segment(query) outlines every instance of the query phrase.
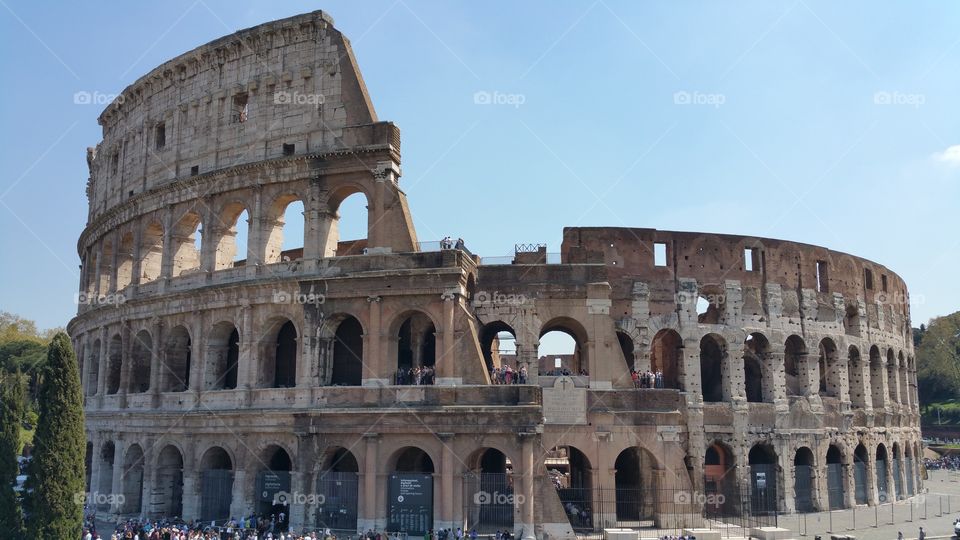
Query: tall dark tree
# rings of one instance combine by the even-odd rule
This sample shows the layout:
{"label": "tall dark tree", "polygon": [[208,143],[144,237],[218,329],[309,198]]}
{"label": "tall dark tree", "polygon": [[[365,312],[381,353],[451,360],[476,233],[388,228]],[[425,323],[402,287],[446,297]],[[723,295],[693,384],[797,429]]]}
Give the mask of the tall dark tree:
{"label": "tall dark tree", "polygon": [[24,393],[19,373],[0,378],[0,531],[6,531],[6,538],[22,538],[22,519],[19,502],[14,487],[19,470],[17,456],[19,449],[20,426],[24,412]]}
{"label": "tall dark tree", "polygon": [[78,364],[68,336],[60,332],[51,341],[39,393],[39,419],[34,441],[34,449],[27,482],[28,499],[27,538],[79,539],[82,531],[85,453],[85,446],[83,404]]}

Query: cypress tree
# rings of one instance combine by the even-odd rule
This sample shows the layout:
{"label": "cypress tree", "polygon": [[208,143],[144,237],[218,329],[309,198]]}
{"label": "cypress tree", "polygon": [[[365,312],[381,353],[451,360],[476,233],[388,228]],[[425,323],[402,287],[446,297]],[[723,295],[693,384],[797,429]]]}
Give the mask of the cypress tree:
{"label": "cypress tree", "polygon": [[82,396],[78,364],[68,336],[61,332],[54,337],[49,346],[47,360],[38,396],[39,418],[34,440],[33,458],[29,470],[27,485],[28,496],[27,537],[39,539],[65,539],[79,538],[82,531],[85,454],[86,446]]}
{"label": "cypress tree", "polygon": [[14,487],[19,470],[17,459],[19,448],[20,425],[23,417],[23,390],[19,375],[8,375],[0,384],[0,531],[4,531],[8,538],[22,538],[22,519],[19,502]]}

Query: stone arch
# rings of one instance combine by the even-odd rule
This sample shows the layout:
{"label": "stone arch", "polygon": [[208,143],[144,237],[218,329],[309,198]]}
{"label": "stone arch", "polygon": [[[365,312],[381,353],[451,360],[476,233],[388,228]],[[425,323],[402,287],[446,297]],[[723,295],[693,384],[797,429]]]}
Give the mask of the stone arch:
{"label": "stone arch", "polygon": [[296,378],[298,358],[299,333],[295,324],[288,318],[281,316],[276,316],[267,321],[263,338],[260,344],[260,368],[258,372],[258,387],[287,388],[296,386]]}
{"label": "stone arch", "polygon": [[179,392],[186,391],[189,387],[189,380],[193,353],[192,342],[188,329],[182,325],[178,325],[171,330],[167,336],[164,350],[162,367],[160,371],[160,392]]}
{"label": "stone arch", "polygon": [[356,529],[358,513],[358,496],[359,464],[357,459],[349,449],[341,446],[328,448],[319,461],[319,470],[316,478],[316,492],[322,496],[324,503],[316,508],[315,519],[316,526],[321,529],[344,530]]}
{"label": "stone arch", "polygon": [[803,513],[813,512],[817,509],[815,503],[816,498],[813,494],[815,490],[814,475],[815,459],[814,454],[809,447],[803,446],[797,449],[794,458],[794,498],[796,511]]}
{"label": "stone arch", "polygon": [[663,388],[682,389],[681,376],[683,361],[683,341],[680,335],[676,330],[669,328],[663,328],[656,333],[651,343],[651,370],[655,373],[662,372]]}
{"label": "stone arch", "polygon": [[207,495],[200,498],[200,521],[220,521],[230,517],[230,509],[232,502],[235,462],[230,453],[223,446],[211,446],[205,450],[200,460],[200,472],[201,486],[200,493]]}
{"label": "stone arch", "polygon": [[464,484],[464,493],[469,505],[466,513],[467,529],[471,530],[475,528],[482,533],[491,530],[513,530],[515,507],[513,468],[513,463],[505,453],[494,447],[484,446],[473,451],[464,462],[463,480]]}
{"label": "stone arch", "polygon": [[846,506],[844,464],[844,452],[841,446],[837,444],[830,444],[827,450],[825,458],[827,473],[827,484],[829,509],[841,509]]}
{"label": "stone arch", "polygon": [[[247,231],[248,239],[251,224],[246,203],[239,199],[231,198],[221,206],[217,213],[216,226],[212,232],[211,236],[215,246],[214,270],[228,269],[235,266],[236,261],[249,259],[248,254],[251,246],[247,245],[241,250],[237,240],[238,230],[242,227]],[[247,216],[247,223],[241,224],[243,214]]]}
{"label": "stone arch", "polygon": [[118,333],[113,335],[110,339],[107,351],[107,365],[105,385],[106,394],[115,394],[120,391],[123,356],[122,340],[120,334]]}
{"label": "stone arch", "polygon": [[144,393],[151,389],[151,367],[154,347],[153,340],[150,334],[147,330],[141,330],[134,335],[131,351],[129,372],[129,384],[127,390],[130,393]]}
{"label": "stone arch", "polygon": [[[435,373],[437,357],[437,323],[430,314],[424,311],[414,310],[408,310],[397,315],[389,326],[390,330],[390,343],[396,363],[395,383],[403,384],[433,384],[435,377]],[[418,381],[415,373],[419,368],[421,375]]]}
{"label": "stone arch", "polygon": [[172,245],[170,252],[173,258],[171,276],[176,277],[198,271],[201,266],[201,250],[198,245],[202,239],[201,216],[196,210],[190,209],[179,218],[173,228],[170,239]]}
{"label": "stone arch", "polygon": [[656,510],[655,495],[654,497],[656,480],[654,474],[657,465],[656,458],[646,449],[639,446],[634,446],[623,450],[617,456],[614,462],[615,508],[617,521],[626,521],[630,522],[653,519]]}
{"label": "stone arch", "polygon": [[845,379],[845,364],[840,361],[836,343],[831,338],[823,338],[818,345],[819,355],[818,365],[819,379],[819,392],[821,396],[825,396],[837,398],[842,398],[843,379]]}
{"label": "stone arch", "polygon": [[364,330],[359,320],[352,316],[346,316],[337,325],[334,335],[332,358],[331,377],[330,383],[334,385],[361,386],[364,374],[364,355],[363,346]]}
{"label": "stone arch", "polygon": [[703,466],[704,476],[704,490],[705,500],[712,501],[712,504],[705,504],[704,509],[708,516],[722,516],[737,515],[739,508],[740,494],[737,479],[737,466],[732,449],[726,444],[720,441],[714,441],[705,449]]}
{"label": "stone arch", "polygon": [[95,339],[87,355],[87,360],[84,364],[86,375],[86,381],[85,396],[95,396],[98,393],[101,344],[101,340]]}
{"label": "stone arch", "polygon": [[[117,458],[116,453],[116,447],[114,441],[108,440],[102,443],[97,456],[100,461],[98,484],[99,490],[108,489],[112,492],[113,488],[114,462]],[[106,499],[97,499],[97,508],[101,511],[107,511],[111,510]]]}
{"label": "stone arch", "polygon": [[[291,472],[295,470],[292,455],[282,444],[271,443],[265,446],[259,453],[259,469],[257,473],[257,486],[263,486],[258,491],[262,490],[255,498],[256,503],[255,507],[259,515],[274,515],[279,516],[281,512],[289,516],[291,501],[281,494],[292,492]],[[279,529],[284,530],[288,525],[284,520],[276,524]]]}
{"label": "stone arch", "polygon": [[763,515],[778,512],[779,491],[779,475],[778,456],[772,445],[766,442],[758,442],[751,447],[748,453],[748,462],[750,470],[751,496],[751,509],[754,515]]}
{"label": "stone arch", "polygon": [[795,396],[804,395],[804,375],[802,372],[808,352],[804,341],[799,335],[791,335],[785,340],[784,351],[784,367],[786,386],[786,394]]}
{"label": "stone arch", "polygon": [[[303,247],[287,250],[283,250],[285,234],[289,236],[291,229],[286,226],[287,219],[286,214],[289,208],[299,208],[302,216],[305,212],[305,202],[306,198],[296,193],[287,192],[276,197],[269,206],[263,234],[265,241],[265,255],[264,262],[268,264],[303,258]],[[306,219],[303,217],[292,220],[303,225],[303,238],[307,239]]]}
{"label": "stone arch", "polygon": [[[355,255],[361,254],[368,244],[373,221],[372,212],[369,211],[371,198],[360,184],[344,183],[333,190],[327,202],[326,213],[323,219],[321,231],[325,233],[320,236],[321,248],[321,253],[323,257]],[[366,224],[366,235],[356,239],[347,239],[341,238],[341,210],[344,204],[352,209],[357,206],[351,202],[360,197],[364,206],[367,210],[365,218]]]}
{"label": "stone arch", "polygon": [[867,478],[868,464],[870,460],[866,446],[862,442],[855,448],[853,457],[855,498],[856,504],[867,504],[868,500],[867,491]]}
{"label": "stone arch", "polygon": [[892,444],[892,461],[893,491],[895,492],[897,500],[904,499],[904,493],[902,477],[903,458],[902,449],[899,443],[895,441]]}
{"label": "stone arch", "polygon": [[156,463],[156,483],[153,488],[155,509],[151,512],[158,516],[183,516],[183,467],[184,463],[183,454],[179,447],[173,444],[167,444],[159,451]]}
{"label": "stone arch", "polygon": [[128,447],[124,457],[122,477],[122,488],[123,502],[119,511],[124,514],[139,514],[142,509],[142,500],[144,465],[144,455],[142,447],[135,443]]}
{"label": "stone arch", "polygon": [[139,283],[144,284],[155,280],[161,276],[162,270],[162,259],[163,249],[164,229],[159,221],[149,221],[141,232],[139,271],[140,275]]}
{"label": "stone arch", "polygon": [[889,492],[888,469],[888,456],[886,447],[883,443],[879,443],[876,449],[875,464],[876,478],[878,497],[878,502],[882,504],[891,501]]}
{"label": "stone arch", "polygon": [[221,321],[214,324],[208,336],[203,375],[204,389],[209,390],[236,389],[237,385],[240,337],[237,327],[231,321]]}
{"label": "stone arch", "polygon": [[719,402],[731,396],[725,396],[725,387],[724,372],[728,369],[729,359],[726,342],[719,334],[711,333],[701,337],[700,345],[701,388],[704,402]]}
{"label": "stone arch", "polygon": [[[547,334],[551,332],[560,332],[565,334],[572,338],[575,343],[574,350],[568,364],[570,371],[574,374],[588,373],[590,362],[587,352],[587,344],[589,341],[589,336],[583,325],[576,319],[569,317],[562,316],[551,319],[541,326],[538,336],[541,340]],[[538,356],[543,356],[539,350],[538,351]],[[567,359],[563,359],[566,365]]]}
{"label": "stone arch", "polygon": [[897,353],[898,377],[901,403],[910,407],[912,400],[912,395],[909,389],[910,385],[909,382],[910,376],[907,368],[907,364],[902,349]]}
{"label": "stone arch", "polygon": [[770,370],[770,343],[762,333],[755,332],[748,335],[744,343],[744,386],[747,402],[772,402],[774,397],[773,380]]}
{"label": "stone arch", "polygon": [[[515,331],[512,326],[501,320],[497,320],[488,323],[483,326],[480,331],[479,339],[481,351],[488,371],[500,366],[507,361],[503,356],[509,355],[510,351],[501,348],[501,342],[509,339],[508,336],[512,337],[515,345],[517,336]],[[512,360],[516,360],[516,348],[514,345],[513,356]]]}
{"label": "stone arch", "polygon": [[117,257],[116,282],[116,290],[121,291],[131,284],[133,279],[134,237],[133,232],[128,231],[121,234],[120,239]]}
{"label": "stone arch", "polygon": [[545,456],[544,464],[562,502],[571,526],[576,529],[591,528],[590,517],[594,515],[593,486],[593,468],[589,459],[585,453],[575,446],[561,443],[551,449]]}
{"label": "stone arch", "polygon": [[436,472],[435,465],[435,461],[427,450],[414,446],[405,446],[394,451],[387,461],[387,471],[399,473],[417,473],[432,474]]}

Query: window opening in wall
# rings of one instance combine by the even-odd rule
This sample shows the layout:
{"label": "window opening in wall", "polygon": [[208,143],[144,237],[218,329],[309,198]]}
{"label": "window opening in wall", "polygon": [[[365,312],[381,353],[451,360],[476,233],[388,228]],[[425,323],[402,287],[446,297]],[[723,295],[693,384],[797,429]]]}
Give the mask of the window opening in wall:
{"label": "window opening in wall", "polygon": [[828,287],[828,282],[827,261],[817,261],[816,267],[817,289],[818,292],[829,292]]}
{"label": "window opening in wall", "polygon": [[248,94],[244,93],[234,95],[231,113],[231,123],[243,123],[247,120],[248,114]]}
{"label": "window opening in wall", "polygon": [[284,156],[290,156],[294,154],[295,152],[295,144],[288,144],[284,143],[282,146],[282,151]]}
{"label": "window opening in wall", "polygon": [[667,266],[667,247],[665,243],[654,243],[654,265],[658,267],[663,267]]}
{"label": "window opening in wall", "polygon": [[155,136],[156,150],[162,150],[165,146],[165,123],[161,122],[156,127]]}
{"label": "window opening in wall", "polygon": [[199,166],[195,165],[196,166],[192,166],[190,170],[190,174],[191,176],[195,176],[198,175],[199,171]]}
{"label": "window opening in wall", "polygon": [[866,289],[871,290],[873,289],[873,284],[872,271],[868,269],[864,270],[865,281],[865,285]]}
{"label": "window opening in wall", "polygon": [[881,287],[883,292],[887,292],[888,290],[888,286],[887,277],[884,273],[881,276]]}
{"label": "window opening in wall", "polygon": [[115,175],[118,171],[119,165],[119,152],[114,152],[111,157],[111,174]]}
{"label": "window opening in wall", "polygon": [[751,248],[744,248],[744,267],[745,271],[751,272],[755,270],[757,265],[755,263],[755,250]]}

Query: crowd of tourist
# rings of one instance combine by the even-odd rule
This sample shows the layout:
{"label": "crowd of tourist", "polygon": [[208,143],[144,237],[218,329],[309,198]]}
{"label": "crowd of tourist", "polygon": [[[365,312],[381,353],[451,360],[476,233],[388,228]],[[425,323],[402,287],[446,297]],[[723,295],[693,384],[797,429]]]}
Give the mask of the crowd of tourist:
{"label": "crowd of tourist", "polygon": [[664,388],[664,379],[662,371],[658,369],[655,373],[649,370],[643,372],[632,370],[631,375],[635,388]]}
{"label": "crowd of tourist", "polygon": [[528,374],[526,367],[522,366],[519,370],[515,370],[508,366],[501,367],[495,367],[490,372],[490,379],[493,384],[527,384]]}
{"label": "crowd of tourist", "polygon": [[934,459],[924,458],[923,463],[927,470],[949,470],[953,471],[960,470],[960,457],[956,456],[944,456]]}
{"label": "crowd of tourist", "polygon": [[435,369],[431,366],[419,366],[412,368],[399,368],[396,375],[396,385],[434,385],[436,377]]}
{"label": "crowd of tourist", "polygon": [[592,525],[590,510],[585,507],[581,507],[572,502],[566,502],[564,507],[569,519],[570,523],[580,527],[588,527]]}
{"label": "crowd of tourist", "polygon": [[307,533],[297,534],[286,531],[288,525],[286,514],[282,512],[268,516],[258,516],[254,515],[240,519],[231,519],[219,527],[206,522],[187,523],[180,519],[144,520],[131,519],[117,523],[113,531],[105,533],[98,530],[95,518],[95,513],[85,513],[82,540],[247,540],[337,540],[337,536],[329,528]]}
{"label": "crowd of tourist", "polygon": [[[573,376],[574,374],[572,371],[566,368],[555,368],[554,370],[550,370],[544,373],[541,373],[541,375],[548,376]],[[576,375],[583,376],[589,376],[588,372],[582,368]]]}

